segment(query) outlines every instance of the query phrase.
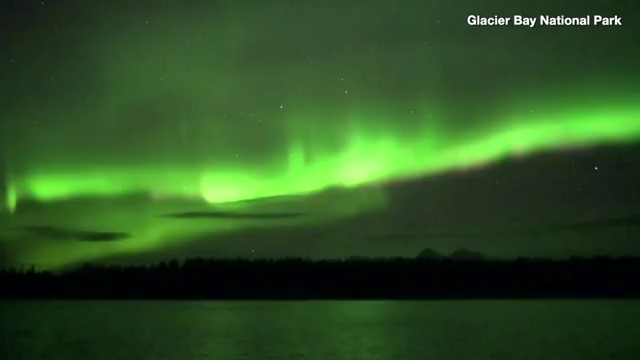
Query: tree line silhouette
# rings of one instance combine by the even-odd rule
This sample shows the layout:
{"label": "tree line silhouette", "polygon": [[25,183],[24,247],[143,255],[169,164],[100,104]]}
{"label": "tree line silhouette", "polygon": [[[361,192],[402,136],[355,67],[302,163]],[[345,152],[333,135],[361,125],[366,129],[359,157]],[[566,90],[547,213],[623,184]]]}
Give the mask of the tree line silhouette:
{"label": "tree line silhouette", "polygon": [[0,273],[0,298],[7,299],[265,299],[458,299],[491,298],[640,298],[640,258],[573,258],[565,260],[536,259],[494,260],[478,259],[420,258],[352,258],[339,260],[277,259],[189,259],[182,262],[175,260],[150,265],[130,266],[85,265],[58,273],[39,271],[34,268],[5,270]]}

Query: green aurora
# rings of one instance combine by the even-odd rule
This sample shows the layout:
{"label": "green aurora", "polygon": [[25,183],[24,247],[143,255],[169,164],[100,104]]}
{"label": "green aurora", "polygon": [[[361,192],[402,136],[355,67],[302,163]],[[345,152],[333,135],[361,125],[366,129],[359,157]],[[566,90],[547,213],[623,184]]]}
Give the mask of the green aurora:
{"label": "green aurora", "polygon": [[[392,118],[364,114],[348,117],[342,123],[351,125],[345,129],[307,120],[306,124],[317,124],[312,137],[297,136],[282,153],[268,154],[269,161],[260,160],[248,163],[221,160],[222,156],[212,151],[210,160],[201,155],[197,161],[188,162],[189,155],[168,161],[160,156],[144,158],[129,154],[116,158],[102,159],[94,153],[83,154],[73,161],[55,160],[43,153],[36,157],[42,164],[9,173],[5,208],[12,213],[9,224],[24,226],[47,218],[47,224],[64,225],[72,212],[75,227],[88,229],[105,228],[129,232],[133,238],[108,243],[62,242],[31,248],[23,260],[56,266],[119,254],[146,251],[187,241],[195,236],[263,226],[287,226],[334,220],[385,207],[384,189],[375,185],[388,182],[480,167],[508,158],[568,148],[631,143],[640,139],[640,107],[637,98],[618,96],[616,100],[599,97],[600,101],[577,99],[567,106],[547,99],[546,103],[554,106],[536,106],[537,111],[507,112],[497,121],[481,123],[496,126],[447,132],[445,122],[433,114],[423,119],[424,128],[411,134],[394,128]],[[308,218],[267,222],[253,221],[158,221],[159,216],[171,212],[207,208],[260,211],[294,210],[313,214]],[[46,213],[31,211],[21,214],[21,204],[29,201],[46,204]],[[252,204],[250,200],[274,197],[276,204]],[[291,200],[276,200],[283,195]],[[296,124],[294,116],[289,124]]]}
{"label": "green aurora", "polygon": [[[332,188],[350,188],[483,166],[511,157],[570,147],[588,147],[603,144],[626,144],[640,139],[640,101],[635,93],[610,96],[564,96],[563,101],[538,96],[539,101],[518,101],[498,108],[496,119],[478,119],[476,128],[447,128],[448,119],[433,108],[415,112],[414,126],[409,131],[394,120],[390,110],[362,111],[345,115],[337,122],[334,114],[321,115],[317,112],[290,114],[279,124],[279,134],[289,134],[278,142],[286,144],[279,148],[275,146],[248,161],[224,149],[216,148],[216,143],[208,138],[201,144],[194,144],[192,139],[162,145],[155,139],[149,139],[149,147],[126,152],[109,149],[90,149],[64,145],[57,148],[46,145],[65,143],[73,144],[76,139],[59,134],[62,139],[33,145],[39,152],[29,159],[29,165],[14,171],[8,158],[6,208],[13,213],[21,200],[47,202],[87,197],[116,197],[144,194],[152,198],[167,198],[202,201],[211,204],[229,203],[268,197],[314,194]],[[217,123],[197,130],[211,132],[213,140],[224,132],[224,124]],[[256,135],[239,146],[248,148]],[[243,143],[240,136],[232,134],[235,143]],[[332,116],[332,121],[322,121]]]}
{"label": "green aurora", "polygon": [[[424,118],[425,129],[410,135],[402,135],[393,129],[393,119],[364,115],[347,118],[343,123],[356,124],[349,129],[322,129],[324,133],[345,134],[335,139],[326,139],[321,136],[295,139],[286,152],[272,156],[264,165],[260,163],[247,164],[210,160],[191,163],[150,158],[140,162],[117,159],[113,164],[103,164],[97,159],[88,158],[77,161],[50,161],[44,156],[44,164],[9,176],[6,207],[13,212],[20,200],[34,200],[45,202],[85,197],[116,197],[143,193],[153,198],[177,198],[201,200],[210,204],[228,203],[267,197],[314,194],[334,187],[351,188],[369,184],[429,175],[485,165],[510,157],[548,150],[579,146],[584,147],[610,143],[623,144],[640,139],[640,106],[633,100],[617,104],[610,101],[585,107],[586,100],[579,105],[551,112],[507,115],[501,126],[489,129],[448,134],[437,130],[445,125],[431,118]],[[369,118],[375,123],[387,124],[388,129],[370,129],[367,125]],[[302,114],[301,119],[309,119]]]}
{"label": "green aurora", "polygon": [[[509,30],[468,28],[465,21],[467,14],[486,10],[484,5],[457,6],[445,18],[438,4],[372,2],[364,13],[360,2],[295,2],[282,6],[269,2],[223,2],[215,7],[167,1],[138,11],[128,2],[77,2],[81,16],[59,4],[44,2],[32,11],[18,11],[7,19],[6,63],[2,63],[0,87],[0,242],[12,262],[54,267],[122,255],[142,253],[202,240],[216,243],[216,235],[263,227],[319,225],[386,209],[390,200],[384,184],[478,168],[513,158],[572,148],[630,144],[640,140],[640,94],[621,59],[630,57],[625,48],[606,39],[625,37],[623,30],[586,29],[592,33],[578,42],[573,31],[513,29]],[[128,233],[130,238],[107,242],[33,238],[20,230],[31,225]],[[306,216],[277,219],[178,219],[162,217],[170,213],[213,210],[302,214]],[[574,48],[597,48],[589,56],[575,55]],[[599,62],[613,71],[601,72],[588,64]],[[593,44],[611,44],[606,52]]]}

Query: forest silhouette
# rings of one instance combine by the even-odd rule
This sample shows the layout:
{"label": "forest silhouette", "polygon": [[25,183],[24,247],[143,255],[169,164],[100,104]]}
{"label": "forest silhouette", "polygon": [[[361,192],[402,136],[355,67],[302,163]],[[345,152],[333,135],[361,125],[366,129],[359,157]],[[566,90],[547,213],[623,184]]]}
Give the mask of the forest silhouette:
{"label": "forest silhouette", "polygon": [[488,259],[463,249],[449,256],[434,256],[435,252],[425,249],[417,258],[352,258],[332,260],[314,260],[298,258],[272,259],[213,259],[197,258],[180,261],[176,259],[149,265],[105,265],[87,264],[58,272],[42,271],[32,267],[6,269],[0,272],[0,298],[7,299],[201,299],[222,300],[245,299],[452,299],[517,298],[640,298],[640,257],[609,257],[575,258],[560,260],[524,258],[509,260]]}

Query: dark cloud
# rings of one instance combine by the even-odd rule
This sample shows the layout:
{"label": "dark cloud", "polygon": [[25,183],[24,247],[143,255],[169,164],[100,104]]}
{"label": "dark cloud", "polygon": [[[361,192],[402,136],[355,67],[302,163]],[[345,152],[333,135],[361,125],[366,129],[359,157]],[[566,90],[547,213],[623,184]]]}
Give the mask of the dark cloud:
{"label": "dark cloud", "polygon": [[33,226],[26,226],[21,229],[34,236],[56,240],[70,240],[81,241],[100,242],[119,241],[130,237],[130,234],[117,232],[88,231],[62,227],[49,226],[39,225]]}
{"label": "dark cloud", "polygon": [[287,202],[304,199],[304,196],[292,195],[281,195],[277,196],[271,196],[261,197],[254,199],[250,199],[232,202],[231,204],[236,205],[261,205],[266,204]]}
{"label": "dark cloud", "polygon": [[581,232],[592,231],[598,229],[603,229],[623,227],[640,227],[640,216],[635,215],[615,218],[599,219],[567,223],[561,223],[535,228],[520,230],[501,231],[491,232],[424,232],[412,234],[391,234],[376,236],[366,236],[365,239],[375,241],[398,240],[413,240],[434,238],[447,239],[481,238],[484,237],[499,237],[529,235],[543,235],[567,232]]}
{"label": "dark cloud", "polygon": [[567,231],[570,232],[576,232],[589,231],[597,229],[601,229],[621,227],[640,227],[640,216],[636,215],[629,216],[614,218],[600,219],[563,224],[555,224],[545,228],[528,230],[527,233],[540,233],[563,232]]}
{"label": "dark cloud", "polygon": [[496,235],[496,233],[467,233],[445,232],[423,232],[425,233],[413,234],[395,234],[366,236],[365,239],[376,241],[393,240],[405,240],[418,239],[441,238],[453,239],[468,238],[474,238],[479,237]]}
{"label": "dark cloud", "polygon": [[272,220],[298,218],[306,215],[305,214],[292,212],[286,213],[240,213],[230,212],[209,211],[205,212],[189,212],[175,213],[164,215],[165,217],[183,219],[229,219],[246,220],[250,219],[259,220]]}

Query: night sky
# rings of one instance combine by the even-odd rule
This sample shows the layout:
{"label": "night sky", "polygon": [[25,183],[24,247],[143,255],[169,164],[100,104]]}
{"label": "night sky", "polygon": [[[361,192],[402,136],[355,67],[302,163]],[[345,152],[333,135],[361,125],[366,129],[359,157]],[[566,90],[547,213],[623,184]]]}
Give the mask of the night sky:
{"label": "night sky", "polygon": [[[512,1],[246,0],[242,1],[150,0],[3,0],[0,24],[0,235],[3,263],[55,267],[88,261],[146,261],[187,256],[280,257],[411,256],[428,247],[445,254],[462,246],[493,257],[542,256],[640,255],[640,41],[640,20],[632,11],[635,1]],[[475,14],[482,16],[621,15],[623,26],[470,27],[466,17]]]}

